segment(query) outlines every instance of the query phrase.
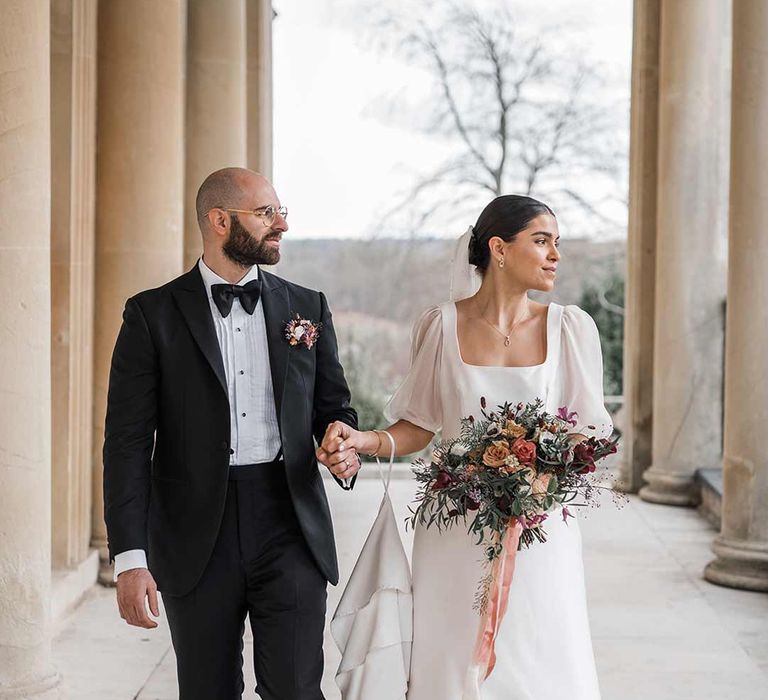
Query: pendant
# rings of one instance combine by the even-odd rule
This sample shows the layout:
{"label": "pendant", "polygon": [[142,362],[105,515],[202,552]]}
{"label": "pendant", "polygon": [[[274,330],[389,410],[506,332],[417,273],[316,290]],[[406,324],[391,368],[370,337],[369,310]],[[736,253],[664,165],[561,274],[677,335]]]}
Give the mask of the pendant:
{"label": "pendant", "polygon": [[510,337],[508,334],[505,338],[504,344],[507,348],[510,344]]}

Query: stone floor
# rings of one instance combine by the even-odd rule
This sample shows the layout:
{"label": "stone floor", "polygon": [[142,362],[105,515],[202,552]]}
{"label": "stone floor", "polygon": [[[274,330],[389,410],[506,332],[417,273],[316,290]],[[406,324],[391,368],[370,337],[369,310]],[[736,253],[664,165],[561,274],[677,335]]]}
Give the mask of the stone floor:
{"label": "stone floor", "polygon": [[[714,532],[694,510],[647,504],[634,497],[620,511],[609,502],[580,516],[584,542],[590,616],[603,700],[766,700],[768,696],[768,595],[739,591],[713,586],[702,579],[701,572],[712,556],[709,548]],[[63,622],[54,642],[54,656],[64,680],[66,697],[81,700],[171,700],[176,697],[174,657],[166,624],[151,632],[128,627],[117,614],[113,590],[94,587],[74,613]],[[349,574],[381,499],[381,484],[376,479],[360,479],[352,495],[326,482],[336,525],[342,580]],[[341,697],[332,679],[339,657],[330,637],[326,635],[326,672],[323,689],[328,700]],[[392,482],[393,503],[402,521],[413,492],[412,481],[398,478]],[[253,674],[246,656],[247,697],[253,697]],[[333,611],[341,592],[339,587],[329,589],[329,612]],[[403,533],[408,549],[411,541],[408,533]]]}

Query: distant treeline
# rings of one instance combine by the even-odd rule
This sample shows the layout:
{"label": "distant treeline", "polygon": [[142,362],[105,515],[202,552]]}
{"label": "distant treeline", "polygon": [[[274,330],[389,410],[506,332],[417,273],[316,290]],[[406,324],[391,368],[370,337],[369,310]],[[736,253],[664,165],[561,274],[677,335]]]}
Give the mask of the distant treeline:
{"label": "distant treeline", "polygon": [[[449,287],[450,267],[455,241],[448,239],[292,239],[289,231],[283,241],[283,259],[276,269],[276,273],[299,284],[324,291],[334,312],[356,312],[375,317],[410,324],[425,307],[447,300]],[[624,276],[625,241],[600,242],[582,239],[562,240],[560,251],[562,256],[555,290],[549,298],[559,303],[580,303],[585,290],[603,287],[610,288],[616,276]],[[545,301],[547,297],[536,295],[538,299]]]}

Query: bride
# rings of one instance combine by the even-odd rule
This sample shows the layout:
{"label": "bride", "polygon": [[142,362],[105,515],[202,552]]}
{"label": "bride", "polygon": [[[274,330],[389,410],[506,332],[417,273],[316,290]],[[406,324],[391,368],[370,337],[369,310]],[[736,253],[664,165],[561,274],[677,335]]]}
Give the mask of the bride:
{"label": "bride", "polygon": [[[508,195],[493,199],[462,239],[462,251],[449,302],[427,309],[414,326],[410,371],[385,409],[398,456],[423,450],[439,431],[445,440],[458,436],[461,418],[478,413],[481,396],[489,406],[543,399],[547,412],[556,413],[560,405],[578,413],[579,430],[607,437],[613,426],[603,403],[601,347],[593,319],[576,305],[539,304],[528,298],[528,290],[552,291],[560,258],[558,224],[549,206],[526,196]],[[518,552],[506,613],[497,632],[495,669],[480,686],[472,658],[481,618],[473,608],[474,595],[482,572],[482,551],[462,526],[443,531],[416,526],[412,558],[414,621],[408,700],[600,700],[588,619],[578,519],[565,520],[552,512],[545,525],[549,541]],[[382,431],[358,431],[338,422],[329,427],[320,450],[327,452],[337,477],[346,477],[345,457],[352,450],[369,454],[382,453]]]}

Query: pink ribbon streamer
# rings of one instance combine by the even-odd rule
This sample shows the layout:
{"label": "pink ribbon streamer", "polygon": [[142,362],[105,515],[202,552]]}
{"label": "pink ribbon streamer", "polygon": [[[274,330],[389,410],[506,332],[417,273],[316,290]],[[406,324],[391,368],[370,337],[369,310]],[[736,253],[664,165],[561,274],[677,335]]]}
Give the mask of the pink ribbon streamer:
{"label": "pink ribbon streamer", "polygon": [[473,656],[473,676],[481,683],[489,677],[496,665],[495,643],[502,620],[507,610],[510,588],[513,576],[518,546],[523,526],[516,521],[505,531],[502,553],[493,563],[491,588],[489,592],[489,603],[481,620]]}

